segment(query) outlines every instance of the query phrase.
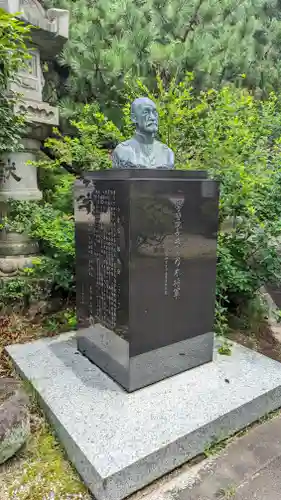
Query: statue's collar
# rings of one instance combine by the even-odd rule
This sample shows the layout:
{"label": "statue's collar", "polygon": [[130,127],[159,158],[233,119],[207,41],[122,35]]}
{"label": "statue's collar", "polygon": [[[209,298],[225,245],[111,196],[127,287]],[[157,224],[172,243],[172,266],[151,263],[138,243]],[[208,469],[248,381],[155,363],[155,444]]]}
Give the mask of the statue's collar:
{"label": "statue's collar", "polygon": [[153,144],[154,140],[154,136],[149,134],[150,135],[146,135],[137,131],[134,136],[135,139],[141,144],[145,144],[149,145]]}

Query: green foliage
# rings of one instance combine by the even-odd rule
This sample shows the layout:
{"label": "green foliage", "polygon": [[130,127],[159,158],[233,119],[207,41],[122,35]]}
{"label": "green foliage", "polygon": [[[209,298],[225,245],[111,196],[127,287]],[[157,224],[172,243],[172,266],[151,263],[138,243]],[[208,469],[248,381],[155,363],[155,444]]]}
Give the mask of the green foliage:
{"label": "green foliage", "polygon": [[19,278],[16,278],[8,280],[1,280],[0,285],[0,299],[1,309],[6,305],[12,304],[17,301],[20,301],[23,306],[26,302],[28,296],[29,299],[33,285],[23,277]]}
{"label": "green foliage", "polygon": [[253,336],[254,340],[262,334],[263,332],[268,330],[268,323],[267,319],[268,313],[268,306],[264,299],[261,295],[257,295],[247,301],[241,302],[240,303],[236,310],[232,311],[229,317],[229,326],[231,330],[242,332],[250,332],[251,336]]}
{"label": "green foliage", "polygon": [[56,82],[56,88],[65,116],[72,116],[77,104],[98,101],[103,111],[119,114],[118,104],[124,102],[123,93],[125,79],[129,77],[133,81],[140,76],[151,91],[155,88],[155,76],[158,71],[167,84],[175,75],[178,81],[182,80],[187,70],[196,73],[196,88],[206,89],[212,86],[217,88],[229,81],[241,85],[240,75],[246,74],[243,84],[256,91],[259,95],[280,88],[280,73],[281,69],[280,56],[280,2],[276,0],[268,2],[264,0],[192,0],[186,1],[178,0],[96,0],[92,3],[88,0],[46,0],[48,6],[70,9],[70,37],[60,58],[61,66],[69,69],[69,76],[62,70],[60,84],[52,78],[48,94],[52,100],[54,91],[52,83]]}
{"label": "green foliage", "polygon": [[24,66],[24,62],[27,57],[26,43],[29,38],[30,29],[12,15],[0,8],[0,56],[1,68],[0,79],[1,85],[5,86],[7,81],[15,78],[15,73]]}
{"label": "green foliage", "polygon": [[[53,287],[53,284],[51,280],[52,276],[50,274],[47,279],[45,275],[43,279],[39,277],[42,272],[41,268],[39,265],[39,261],[31,262],[32,267],[28,267],[22,270],[21,275],[5,280],[0,280],[0,312],[3,313],[10,309],[13,310],[20,310],[28,308],[33,303],[47,299],[50,295]],[[40,271],[37,277],[34,271],[35,266],[39,267]]]}
{"label": "green foliage", "polygon": [[[12,90],[11,85],[17,83],[18,73],[24,67],[29,57],[26,44],[29,39],[30,28],[10,14],[0,8],[0,121],[1,125],[0,130],[0,170],[1,168],[1,153],[16,151],[21,148],[21,140],[24,130],[25,121],[23,115],[14,115],[14,107],[18,99],[17,93]],[[0,282],[0,306],[14,302],[19,302],[24,304],[32,294],[37,295],[41,289],[41,283],[37,282],[27,281],[24,275],[18,278]],[[0,230],[3,229],[3,222],[1,219]]]}
{"label": "green foliage", "polygon": [[211,177],[219,180],[221,185],[220,216],[221,225],[230,218],[233,222],[233,229],[227,232],[221,231],[218,242],[217,319],[217,333],[222,333],[226,326],[226,309],[250,300],[261,286],[268,282],[278,282],[281,278],[281,263],[278,255],[279,245],[281,207],[279,200],[281,178],[279,165],[281,158],[280,102],[273,92],[264,102],[256,100],[247,90],[226,86],[217,91],[211,90],[197,94],[192,87],[192,75],[188,75],[179,85],[174,79],[166,88],[161,79],[157,79],[157,90],[152,96],[141,82],[126,89],[127,102],[123,109],[123,123],[120,130],[101,113],[97,111],[96,105],[86,105],[81,120],[72,123],[78,131],[77,138],[63,137],[49,140],[48,145],[58,157],[56,161],[49,164],[49,168],[58,169],[63,161],[69,161],[79,169],[99,169],[109,166],[108,152],[103,146],[106,141],[116,141],[129,136],[131,132],[129,117],[129,103],[134,96],[140,94],[149,95],[156,101],[160,118],[159,137],[175,151],[178,169],[206,169]]}
{"label": "green foliage", "polygon": [[230,356],[232,352],[231,349],[231,344],[229,342],[225,341],[218,349],[218,353],[221,355],[228,356]]}
{"label": "green foliage", "polygon": [[73,247],[74,236],[73,225],[73,216],[65,214],[55,209],[50,205],[33,202],[28,202],[11,200],[9,216],[9,221],[3,221],[7,229],[13,228],[13,224],[18,224],[18,230],[20,227],[31,236],[40,240],[44,249],[48,250],[49,255],[53,257],[58,257],[59,252],[62,259],[68,259],[73,257],[75,253]]}
{"label": "green foliage", "polygon": [[0,134],[0,154],[6,151],[14,151],[20,148],[20,138],[24,129],[24,116],[13,114],[13,109],[17,99],[17,93],[10,91],[8,87],[11,83],[16,81],[17,73],[24,65],[29,56],[27,51],[26,44],[28,39],[29,27],[28,27],[11,15],[0,9],[0,121],[1,125]]}
{"label": "green foliage", "polygon": [[58,157],[57,161],[50,163],[49,160],[40,162],[41,167],[54,169],[63,163],[75,165],[77,170],[82,171],[97,170],[103,168],[108,168],[112,165],[109,153],[106,147],[109,144],[115,144],[125,139],[124,136],[113,122],[108,119],[98,108],[96,104],[84,106],[78,120],[72,120],[71,123],[75,130],[77,135],[73,137],[60,134],[59,129],[54,129],[55,138],[50,138],[45,142],[45,146],[51,150]]}
{"label": "green foliage", "polygon": [[[11,201],[10,206],[9,218],[4,219],[3,224],[5,230],[12,230],[23,231],[29,234],[32,238],[37,239],[40,243],[40,248],[44,256],[42,257],[33,257],[30,264],[22,272],[22,277],[10,281],[4,284],[0,296],[0,300],[7,301],[8,295],[12,299],[25,297],[26,303],[33,299],[41,297],[33,283],[43,283],[43,290],[46,296],[58,289],[62,290],[68,295],[73,293],[74,289],[74,258],[75,254],[74,241],[74,227],[73,216],[62,212],[54,208],[49,203]],[[11,293],[10,287],[13,287],[14,293]],[[28,275],[29,279],[25,280]]]}
{"label": "green foliage", "polygon": [[6,152],[11,152],[20,149],[20,141],[24,127],[24,117],[20,115],[15,115],[13,112],[13,107],[16,102],[16,98],[14,97],[7,98],[6,94],[0,91],[0,120],[1,124],[0,137],[0,154]]}
{"label": "green foliage", "polygon": [[60,211],[63,213],[71,214],[73,209],[73,185],[74,179],[73,175],[65,173],[60,169],[53,170],[49,169],[41,170],[43,172],[40,184],[40,187],[44,194],[44,199],[48,204],[52,205],[53,209]]}
{"label": "green foliage", "polygon": [[204,450],[204,455],[208,458],[217,455],[224,450],[228,442],[228,441],[223,434],[222,436],[219,436],[212,441]]}
{"label": "green foliage", "polygon": [[66,309],[59,312],[50,316],[48,316],[44,319],[43,324],[44,329],[45,329],[51,333],[55,333],[72,330],[76,328],[77,322],[76,315],[76,311],[72,309]]}

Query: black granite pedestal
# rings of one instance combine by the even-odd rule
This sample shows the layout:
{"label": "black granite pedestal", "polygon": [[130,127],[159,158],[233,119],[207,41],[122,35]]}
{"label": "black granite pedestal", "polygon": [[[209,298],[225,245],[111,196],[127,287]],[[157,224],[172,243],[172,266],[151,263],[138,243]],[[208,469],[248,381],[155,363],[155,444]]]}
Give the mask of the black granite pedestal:
{"label": "black granite pedestal", "polygon": [[139,170],[110,170],[87,174],[83,181],[77,181],[75,186],[77,311],[78,317],[78,349],[94,363],[128,390],[132,391],[212,360],[216,270],[216,246],[218,223],[218,186],[216,182],[209,180],[204,172],[137,169]]}

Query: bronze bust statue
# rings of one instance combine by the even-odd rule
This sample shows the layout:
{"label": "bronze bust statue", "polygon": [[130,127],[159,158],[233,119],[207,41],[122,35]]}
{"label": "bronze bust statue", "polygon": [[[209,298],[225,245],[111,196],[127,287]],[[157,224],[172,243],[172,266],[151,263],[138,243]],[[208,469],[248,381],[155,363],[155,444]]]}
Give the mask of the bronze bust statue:
{"label": "bronze bust statue", "polygon": [[113,168],[163,168],[174,169],[174,153],[168,146],[156,140],[155,135],[158,129],[158,115],[155,103],[147,98],[138,98],[132,103],[131,110],[131,118],[136,127],[135,135],[130,139],[119,144],[113,152],[112,156]]}

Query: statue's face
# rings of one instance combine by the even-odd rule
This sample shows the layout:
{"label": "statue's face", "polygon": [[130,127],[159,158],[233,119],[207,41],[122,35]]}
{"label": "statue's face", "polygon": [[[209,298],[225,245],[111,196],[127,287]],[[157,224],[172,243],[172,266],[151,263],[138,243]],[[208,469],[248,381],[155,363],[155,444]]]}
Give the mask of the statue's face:
{"label": "statue's face", "polygon": [[138,104],[137,108],[135,112],[135,122],[138,128],[141,132],[146,133],[152,134],[157,132],[158,126],[158,115],[155,104],[151,101],[147,99],[142,102],[143,103]]}

